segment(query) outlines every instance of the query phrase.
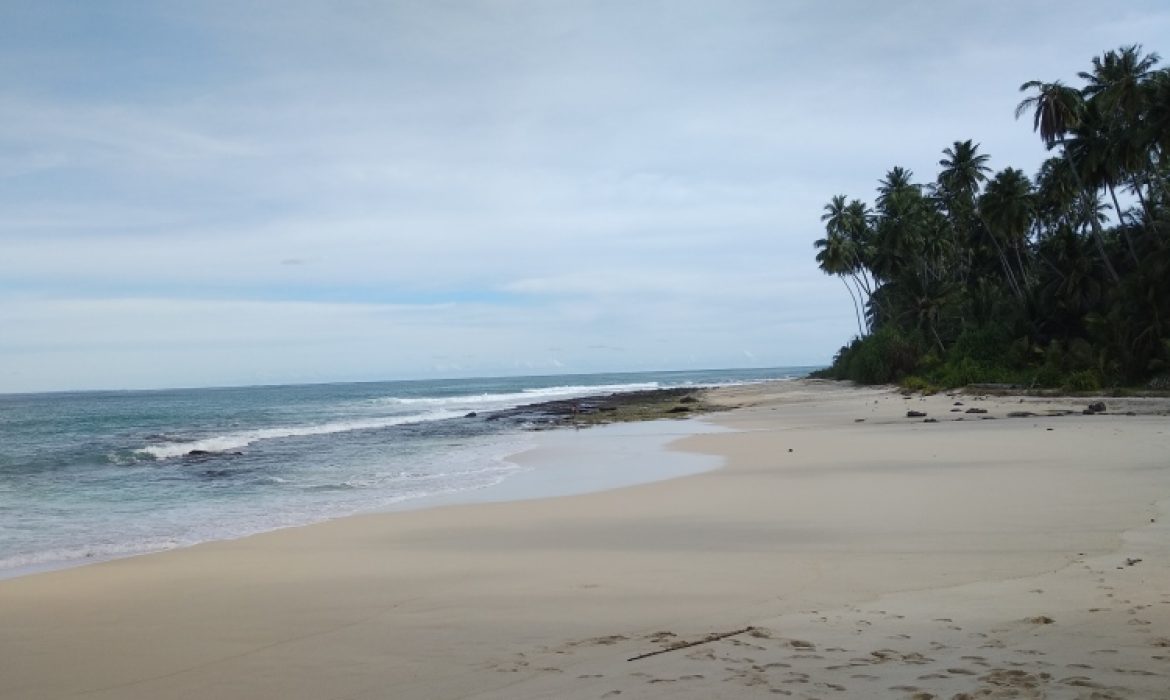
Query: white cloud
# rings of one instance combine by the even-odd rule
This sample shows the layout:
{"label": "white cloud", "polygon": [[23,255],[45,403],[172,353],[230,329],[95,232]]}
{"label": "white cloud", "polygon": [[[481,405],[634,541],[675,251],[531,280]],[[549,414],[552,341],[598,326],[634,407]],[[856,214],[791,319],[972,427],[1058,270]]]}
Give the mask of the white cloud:
{"label": "white cloud", "polygon": [[[1119,9],[1086,2],[960,3],[621,3],[471,2],[320,3],[290,0],[279,13],[227,2],[157,4],[149,11],[112,4],[119,39],[95,31],[72,43],[36,36],[36,22],[24,26],[28,37],[0,45],[7,64],[27,66],[0,94],[0,283],[1,353],[9,373],[0,388],[126,386],[391,377],[438,371],[488,373],[519,368],[611,369],[742,363],[745,348],[764,364],[826,361],[853,328],[853,309],[839,284],[816,271],[812,250],[823,202],[838,192],[868,199],[883,171],[897,163],[929,179],[942,149],[957,139],[975,138],[1000,166],[1035,167],[1045,154],[1027,125],[1011,118],[1019,83],[1030,78],[1072,78],[1096,52],[1124,43],[1155,44],[1170,29],[1170,12],[1148,0]],[[5,25],[22,31],[18,12]]]}

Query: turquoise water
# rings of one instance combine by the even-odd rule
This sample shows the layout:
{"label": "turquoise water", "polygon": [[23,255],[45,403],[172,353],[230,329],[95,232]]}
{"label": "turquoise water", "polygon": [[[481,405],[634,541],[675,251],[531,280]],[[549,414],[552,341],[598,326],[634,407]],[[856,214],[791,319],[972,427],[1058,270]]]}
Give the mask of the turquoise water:
{"label": "turquoise water", "polygon": [[354,513],[383,510],[437,496],[446,498],[493,487],[522,469],[504,459],[530,444],[523,418],[507,421],[485,420],[491,411],[553,399],[658,387],[722,385],[803,376],[809,368],[631,373],[147,391],[0,395],[0,575],[130,555],[303,524]]}

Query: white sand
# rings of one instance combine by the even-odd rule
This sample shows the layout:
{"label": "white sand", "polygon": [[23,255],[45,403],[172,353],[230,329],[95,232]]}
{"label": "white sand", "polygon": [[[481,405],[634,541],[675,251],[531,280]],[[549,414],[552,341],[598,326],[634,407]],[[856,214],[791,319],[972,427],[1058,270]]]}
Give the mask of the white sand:
{"label": "white sand", "polygon": [[[508,698],[919,697],[1170,698],[1170,544],[1164,507],[1170,504],[1170,419],[1160,415],[1005,418],[1008,411],[1050,409],[1043,401],[959,399],[1000,419],[951,412],[954,397],[904,398],[891,392],[799,382],[723,392],[724,401],[750,405],[712,419],[733,431],[685,437],[674,448],[725,458],[724,469],[601,493],[529,501],[467,505],[349,519],[233,541],[0,582],[0,698]],[[528,457],[551,469],[588,451],[633,471],[654,455],[627,454],[603,431],[559,432]],[[628,657],[750,626],[753,631],[632,662]],[[940,423],[905,418],[907,408],[926,411]]]}

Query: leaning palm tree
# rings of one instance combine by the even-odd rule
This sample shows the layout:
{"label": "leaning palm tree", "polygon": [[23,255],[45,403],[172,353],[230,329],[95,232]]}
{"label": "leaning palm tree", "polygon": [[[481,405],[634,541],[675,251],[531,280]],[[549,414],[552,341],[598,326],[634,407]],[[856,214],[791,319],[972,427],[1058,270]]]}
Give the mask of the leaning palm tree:
{"label": "leaning palm tree", "polygon": [[[1007,167],[992,179],[979,201],[981,216],[988,227],[989,233],[998,243],[997,247],[1001,252],[1001,261],[1007,280],[1021,298],[1026,288],[1032,285],[1025,257],[1029,233],[1035,214],[1035,199],[1030,180],[1022,171]],[[1005,251],[1013,251],[1017,267],[1013,270]]]}
{"label": "leaning palm tree", "polygon": [[827,274],[839,277],[847,289],[853,302],[860,337],[865,335],[861,316],[861,291],[859,287],[856,294],[846,278],[854,268],[855,253],[851,250],[852,242],[848,234],[847,221],[848,215],[845,195],[835,195],[824,208],[825,212],[820,219],[826,224],[826,237],[815,241],[814,245],[818,250],[816,259],[821,270]]}
{"label": "leaning palm tree", "polygon": [[[1026,98],[1018,104],[1015,113],[1018,118],[1029,111],[1033,112],[1034,128],[1049,149],[1060,144],[1064,156],[1069,162],[1073,173],[1080,181],[1080,175],[1068,149],[1064,147],[1066,134],[1081,125],[1084,118],[1084,99],[1080,92],[1057,81],[1050,83],[1038,81],[1029,81],[1020,86],[1021,91],[1035,90],[1036,94]],[[1104,235],[1100,223],[1096,217],[1090,217],[1093,235],[1102,261],[1111,279],[1115,285],[1120,283],[1120,278],[1105,249]],[[1088,198],[1089,192],[1082,181],[1078,183],[1083,198]]]}

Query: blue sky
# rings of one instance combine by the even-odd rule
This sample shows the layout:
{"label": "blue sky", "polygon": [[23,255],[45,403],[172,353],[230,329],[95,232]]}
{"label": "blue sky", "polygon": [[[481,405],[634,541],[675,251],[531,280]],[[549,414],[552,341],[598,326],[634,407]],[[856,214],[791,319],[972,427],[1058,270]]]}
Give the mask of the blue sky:
{"label": "blue sky", "polygon": [[839,281],[821,276],[812,260],[822,206],[836,192],[870,199],[877,179],[894,164],[931,179],[942,149],[959,139],[979,140],[995,166],[1034,170],[1045,155],[1029,124],[1012,118],[1019,84],[1032,78],[1073,80],[1095,54],[1131,42],[1170,52],[1170,9],[1162,2],[938,2],[614,1],[64,2],[45,0],[0,6],[0,391],[180,386],[825,363],[854,330],[852,305]]}

